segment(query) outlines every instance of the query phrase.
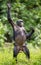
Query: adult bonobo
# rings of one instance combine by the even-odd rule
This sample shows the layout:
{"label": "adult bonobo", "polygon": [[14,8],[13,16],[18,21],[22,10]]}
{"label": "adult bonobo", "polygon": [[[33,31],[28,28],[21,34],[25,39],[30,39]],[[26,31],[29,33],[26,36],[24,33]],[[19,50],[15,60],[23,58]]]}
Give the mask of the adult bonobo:
{"label": "adult bonobo", "polygon": [[28,58],[29,60],[30,56],[30,53],[28,48],[27,48],[25,43],[26,39],[30,38],[34,32],[34,31],[33,27],[30,32],[27,34],[27,32],[26,32],[24,27],[23,26],[23,20],[19,19],[16,23],[16,24],[13,22],[10,16],[10,9],[11,7],[9,2],[7,5],[8,8],[7,15],[8,20],[12,27],[14,32],[14,37],[13,37],[15,42],[14,47],[13,53],[13,57],[17,57],[18,54],[20,50],[24,52]]}

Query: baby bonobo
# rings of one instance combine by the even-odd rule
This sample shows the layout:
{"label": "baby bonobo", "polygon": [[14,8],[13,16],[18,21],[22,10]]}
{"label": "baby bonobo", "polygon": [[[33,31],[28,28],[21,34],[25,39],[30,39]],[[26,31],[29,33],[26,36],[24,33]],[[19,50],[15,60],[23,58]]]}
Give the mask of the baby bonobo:
{"label": "baby bonobo", "polygon": [[24,52],[28,58],[29,60],[30,56],[30,53],[28,48],[27,48],[25,43],[26,39],[30,38],[34,32],[34,31],[33,27],[30,32],[27,34],[27,32],[26,32],[24,27],[23,24],[23,20],[19,19],[16,23],[16,24],[13,22],[10,16],[10,10],[11,6],[9,2],[7,5],[8,9],[7,12],[7,16],[8,20],[12,27],[14,32],[14,37],[13,38],[15,42],[13,52],[13,57],[15,57],[16,58],[20,50]]}

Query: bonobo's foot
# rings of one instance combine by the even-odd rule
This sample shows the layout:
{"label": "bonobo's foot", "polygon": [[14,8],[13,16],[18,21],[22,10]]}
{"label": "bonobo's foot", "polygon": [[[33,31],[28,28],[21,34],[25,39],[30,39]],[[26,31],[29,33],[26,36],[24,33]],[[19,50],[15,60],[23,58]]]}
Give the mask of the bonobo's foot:
{"label": "bonobo's foot", "polygon": [[17,64],[17,57],[15,60]]}
{"label": "bonobo's foot", "polygon": [[19,52],[19,50],[16,45],[14,45],[13,54],[14,59],[15,57],[16,63],[17,61],[17,56]]}
{"label": "bonobo's foot", "polygon": [[30,57],[30,52],[28,51],[27,55],[26,53],[26,59],[27,57],[29,61]]}
{"label": "bonobo's foot", "polygon": [[17,57],[13,57],[13,58],[17,64]]}
{"label": "bonobo's foot", "polygon": [[30,55],[28,54],[29,55],[25,57],[29,59],[28,60],[30,59]]}
{"label": "bonobo's foot", "polygon": [[26,55],[26,58],[27,56],[29,60],[30,58],[30,54],[29,49],[25,46],[24,48],[23,46],[23,51]]}

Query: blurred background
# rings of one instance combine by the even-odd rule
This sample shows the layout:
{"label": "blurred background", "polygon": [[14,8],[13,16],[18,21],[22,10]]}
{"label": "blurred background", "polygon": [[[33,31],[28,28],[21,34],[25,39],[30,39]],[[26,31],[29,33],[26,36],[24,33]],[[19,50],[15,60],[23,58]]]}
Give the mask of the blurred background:
{"label": "blurred background", "polygon": [[[18,19],[23,19],[24,22],[24,26],[27,31],[28,34],[31,26],[34,28],[35,31],[34,34],[32,35],[31,39],[29,39],[27,40],[27,44],[29,49],[30,49],[30,52],[31,52],[31,60],[33,60],[33,61],[30,61],[30,62],[27,61],[26,63],[26,61],[25,58],[24,58],[24,61],[23,60],[22,58],[23,56],[21,57],[20,55],[18,56],[19,59],[19,56],[20,56],[20,59],[22,59],[22,61],[19,62],[19,65],[21,64],[21,65],[27,65],[28,62],[28,65],[34,65],[35,64],[35,65],[41,65],[41,0],[10,0],[10,3],[11,3],[11,18],[12,18],[13,22],[16,22]],[[1,49],[0,49],[0,57],[1,57],[1,59],[0,59],[1,61],[0,61],[0,65],[13,65],[13,64],[15,65],[14,63],[15,63],[15,59],[14,60],[12,59],[12,54],[13,52],[12,51],[13,44],[12,43],[13,43],[12,37],[13,37],[13,31],[11,25],[9,23],[7,19],[7,2],[8,2],[8,0],[0,0],[0,47]],[[2,61],[2,58],[6,59],[5,58],[9,58],[9,61],[7,59],[6,61],[4,60]],[[35,57],[34,60],[33,60],[33,57]],[[3,55],[3,51],[4,51],[4,55]],[[3,57],[4,56],[6,55],[6,57]],[[35,52],[36,49],[36,52]],[[10,57],[7,57],[10,56]],[[36,59],[36,62],[35,59]],[[32,50],[32,49],[34,49]],[[9,52],[11,52],[9,53]],[[10,53],[12,53],[10,54]],[[38,53],[40,53],[38,54]],[[33,54],[35,54],[33,55]],[[36,55],[34,56],[34,55]],[[38,60],[37,59],[38,58]],[[38,61],[40,61],[38,62]],[[8,48],[9,48],[9,49]],[[34,52],[35,52],[35,53]],[[1,54],[2,54],[2,55]],[[23,54],[24,55],[24,54]],[[2,57],[1,56],[2,56]],[[25,57],[25,56],[24,57]],[[18,60],[19,61],[19,60]],[[23,62],[22,61],[23,61]],[[25,62],[24,61],[25,61]],[[24,64],[23,64],[24,63]]]}

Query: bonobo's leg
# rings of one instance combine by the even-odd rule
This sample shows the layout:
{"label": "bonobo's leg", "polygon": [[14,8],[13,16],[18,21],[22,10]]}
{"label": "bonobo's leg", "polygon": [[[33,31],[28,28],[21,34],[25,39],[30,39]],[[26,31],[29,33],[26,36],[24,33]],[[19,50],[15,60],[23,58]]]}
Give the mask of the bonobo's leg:
{"label": "bonobo's leg", "polygon": [[17,46],[15,44],[14,46],[13,53],[13,57],[15,57],[16,58],[16,62],[17,60],[17,56],[19,52],[19,50]]}
{"label": "bonobo's leg", "polygon": [[26,58],[27,56],[29,60],[30,58],[30,54],[29,49],[25,46],[27,45],[23,46],[23,51],[26,55]]}

